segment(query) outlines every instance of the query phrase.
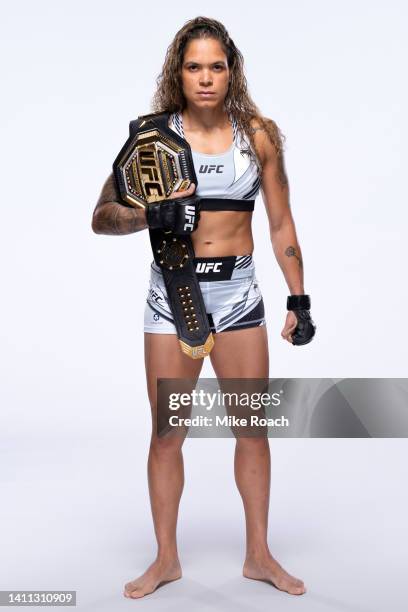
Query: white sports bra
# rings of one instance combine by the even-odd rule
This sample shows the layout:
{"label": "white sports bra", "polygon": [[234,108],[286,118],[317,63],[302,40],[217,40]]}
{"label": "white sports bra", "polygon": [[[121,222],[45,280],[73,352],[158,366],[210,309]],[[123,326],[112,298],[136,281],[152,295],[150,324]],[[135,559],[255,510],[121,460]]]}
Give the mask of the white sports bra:
{"label": "white sports bra", "polygon": [[[233,142],[229,150],[221,154],[211,155],[198,152],[192,150],[193,161],[198,183],[195,193],[202,198],[201,210],[254,210],[254,201],[259,192],[260,184],[260,170],[259,166],[250,154],[250,144],[238,131],[235,119],[232,116]],[[183,127],[182,116],[180,112],[172,113],[169,120],[169,127],[175,131],[178,135],[185,139]]]}

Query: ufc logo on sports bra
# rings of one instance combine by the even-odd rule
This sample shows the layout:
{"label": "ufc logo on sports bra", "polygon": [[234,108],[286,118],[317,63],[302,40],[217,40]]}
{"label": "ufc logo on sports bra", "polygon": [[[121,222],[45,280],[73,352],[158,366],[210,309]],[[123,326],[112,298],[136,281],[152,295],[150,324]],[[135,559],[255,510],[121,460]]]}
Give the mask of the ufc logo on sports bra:
{"label": "ufc logo on sports bra", "polygon": [[208,174],[213,172],[218,173],[223,173],[223,171],[224,165],[201,165],[199,171],[199,173],[208,173]]}
{"label": "ufc logo on sports bra", "polygon": [[222,266],[222,262],[199,262],[196,267],[196,272],[199,273],[207,273],[212,271],[215,272],[220,272],[220,267]]}
{"label": "ufc logo on sports bra", "polygon": [[186,222],[184,225],[184,231],[189,230],[193,231],[194,227],[195,215],[195,210],[194,206],[186,205],[185,210],[185,218]]}

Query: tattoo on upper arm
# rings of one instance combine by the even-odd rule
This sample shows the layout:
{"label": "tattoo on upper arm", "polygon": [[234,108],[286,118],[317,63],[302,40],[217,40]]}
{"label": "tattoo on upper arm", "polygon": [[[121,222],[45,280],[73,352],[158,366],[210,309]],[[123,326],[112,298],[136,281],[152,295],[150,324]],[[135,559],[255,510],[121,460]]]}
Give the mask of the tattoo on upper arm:
{"label": "tattoo on upper arm", "polygon": [[296,257],[297,260],[300,268],[303,268],[303,263],[301,258],[297,253],[296,247],[290,246],[285,250],[285,255],[287,255],[289,257]]}
{"label": "tattoo on upper arm", "polygon": [[[277,149],[275,143],[276,156],[277,154],[275,177],[277,181],[281,187],[283,189],[288,187],[288,180],[285,167],[283,151]],[[257,131],[261,131],[266,132],[265,128],[261,126],[255,127],[250,127],[252,135]]]}
{"label": "tattoo on upper arm", "polygon": [[112,172],[107,179],[103,187],[99,198],[97,204],[97,206],[104,204],[108,202],[116,202],[120,203],[120,198],[116,188],[116,183]]}
{"label": "tattoo on upper arm", "polygon": [[277,163],[277,168],[275,176],[282,188],[284,188],[288,186],[288,181],[286,173],[283,155],[282,151],[281,153],[278,154]]}

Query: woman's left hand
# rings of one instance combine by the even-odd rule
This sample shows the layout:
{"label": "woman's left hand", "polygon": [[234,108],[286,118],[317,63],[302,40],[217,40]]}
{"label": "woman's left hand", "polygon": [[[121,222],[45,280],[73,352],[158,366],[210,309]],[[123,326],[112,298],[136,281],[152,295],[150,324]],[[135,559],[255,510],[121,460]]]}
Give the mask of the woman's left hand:
{"label": "woman's left hand", "polygon": [[288,311],[284,328],[281,333],[282,338],[286,339],[289,342],[293,344],[292,334],[297,326],[298,322],[296,315],[293,311]]}

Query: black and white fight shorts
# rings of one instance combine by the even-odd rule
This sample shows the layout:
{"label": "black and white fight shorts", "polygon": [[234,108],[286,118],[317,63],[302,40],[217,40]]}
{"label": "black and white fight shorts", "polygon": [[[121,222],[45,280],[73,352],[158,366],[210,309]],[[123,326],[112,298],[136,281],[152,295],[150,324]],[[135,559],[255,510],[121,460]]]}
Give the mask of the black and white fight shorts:
{"label": "black and white fight shorts", "polygon": [[[266,324],[263,299],[255,273],[255,267],[252,255],[237,256],[195,258],[194,262],[197,276],[201,289],[211,331],[216,332],[237,330]],[[151,268],[151,274],[144,316],[144,331],[150,333],[177,334],[174,324],[162,273],[158,266],[152,261]]]}

